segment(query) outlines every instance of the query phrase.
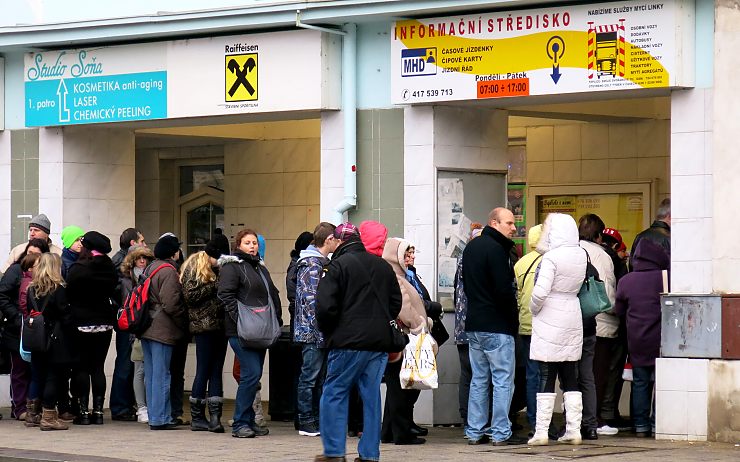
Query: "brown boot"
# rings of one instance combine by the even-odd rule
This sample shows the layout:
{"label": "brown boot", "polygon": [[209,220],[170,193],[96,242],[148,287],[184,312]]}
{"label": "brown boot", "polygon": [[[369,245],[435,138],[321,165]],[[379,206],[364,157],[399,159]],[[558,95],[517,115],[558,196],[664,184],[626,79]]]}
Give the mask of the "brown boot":
{"label": "brown boot", "polygon": [[58,419],[58,414],[56,409],[48,409],[44,408],[43,411],[42,417],[40,421],[40,430],[44,431],[57,430],[67,430],[70,428]]}
{"label": "brown boot", "polygon": [[27,400],[27,410],[24,425],[28,427],[34,427],[39,426],[41,418],[41,398],[31,399]]}
{"label": "brown boot", "polygon": [[317,455],[314,460],[314,462],[346,462],[346,458],[344,457],[328,457],[324,455]]}

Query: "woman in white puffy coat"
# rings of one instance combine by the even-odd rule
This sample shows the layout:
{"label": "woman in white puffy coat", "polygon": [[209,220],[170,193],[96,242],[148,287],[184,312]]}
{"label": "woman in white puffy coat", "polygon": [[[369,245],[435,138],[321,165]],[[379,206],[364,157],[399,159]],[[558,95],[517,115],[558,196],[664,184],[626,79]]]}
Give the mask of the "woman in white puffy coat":
{"label": "woman in white puffy coat", "polygon": [[578,383],[578,362],[581,357],[583,334],[582,318],[578,294],[584,280],[586,268],[586,254],[579,246],[578,229],[573,217],[563,214],[550,214],[545,221],[543,231],[537,249],[544,256],[536,274],[536,281],[532,293],[530,307],[532,314],[532,338],[529,358],[540,362],[540,384],[537,396],[536,431],[528,445],[548,445],[548,430],[555,402],[555,379],[559,378],[564,390],[564,402],[566,410],[566,433],[558,441],[573,444],[581,444],[581,430],[582,398]]}

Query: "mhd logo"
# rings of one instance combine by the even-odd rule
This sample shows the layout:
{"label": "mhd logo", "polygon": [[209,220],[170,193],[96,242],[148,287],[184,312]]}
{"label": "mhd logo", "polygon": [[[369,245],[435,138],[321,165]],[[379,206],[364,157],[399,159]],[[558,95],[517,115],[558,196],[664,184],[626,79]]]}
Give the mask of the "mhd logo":
{"label": "mhd logo", "polygon": [[437,56],[436,47],[426,48],[407,49],[401,50],[401,61],[402,67],[401,76],[405,77],[431,75],[435,75],[437,72],[436,62]]}

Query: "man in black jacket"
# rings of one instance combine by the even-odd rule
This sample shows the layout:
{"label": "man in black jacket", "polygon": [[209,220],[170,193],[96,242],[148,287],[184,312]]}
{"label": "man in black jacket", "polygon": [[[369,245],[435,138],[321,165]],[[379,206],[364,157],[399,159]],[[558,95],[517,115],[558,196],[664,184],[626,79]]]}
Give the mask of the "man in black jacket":
{"label": "man in black jacket", "polygon": [[649,228],[637,234],[633,242],[630,254],[630,270],[632,267],[632,257],[639,241],[642,239],[649,239],[663,248],[670,258],[671,252],[670,228],[671,220],[671,202],[669,197],[661,201],[656,214],[656,218]]}
{"label": "man in black jacket", "polygon": [[316,319],[328,349],[328,369],[320,406],[320,431],[325,454],[316,457],[315,461],[344,461],[348,412],[349,391],[356,385],[362,398],[364,414],[364,431],[358,445],[360,460],[379,460],[381,416],[380,382],[387,362],[387,352],[393,350],[393,335],[390,324],[399,314],[401,307],[401,293],[395,274],[389,264],[379,257],[368,253],[361,241],[358,229],[350,223],[343,223],[334,230],[334,237],[341,242],[331,261],[325,268],[316,295]]}
{"label": "man in black jacket", "polygon": [[491,422],[493,445],[522,444],[528,440],[513,435],[508,415],[514,388],[515,356],[515,339],[518,329],[518,309],[516,295],[516,284],[510,252],[515,243],[511,239],[516,230],[513,213],[507,209],[499,207],[491,211],[488,224],[479,237],[468,244],[463,252],[463,268],[464,290],[468,300],[468,308],[465,328],[469,342],[469,354],[473,375],[470,387],[468,411],[468,426],[466,433],[470,444],[485,444],[489,439],[486,430],[490,407],[489,385],[493,381],[493,414]]}

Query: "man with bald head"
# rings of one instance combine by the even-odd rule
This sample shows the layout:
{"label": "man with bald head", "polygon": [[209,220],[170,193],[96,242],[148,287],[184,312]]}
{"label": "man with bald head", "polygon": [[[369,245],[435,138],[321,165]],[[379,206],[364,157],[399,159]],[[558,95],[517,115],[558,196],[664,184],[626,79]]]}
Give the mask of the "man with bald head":
{"label": "man with bald head", "polygon": [[[491,438],[493,445],[524,444],[527,440],[512,434],[510,421],[508,415],[514,389],[515,355],[515,339],[518,329],[517,289],[510,252],[515,243],[511,240],[516,231],[513,213],[506,208],[498,207],[490,212],[487,226],[483,230],[480,237],[469,242],[463,253],[463,271],[464,289],[468,302],[468,307],[465,328],[469,343],[469,353],[472,372],[468,408],[468,427],[465,432],[470,444],[486,444]],[[493,412],[489,433],[488,420],[490,408]],[[488,393],[493,382],[493,397]],[[493,406],[489,406],[492,398]]]}

